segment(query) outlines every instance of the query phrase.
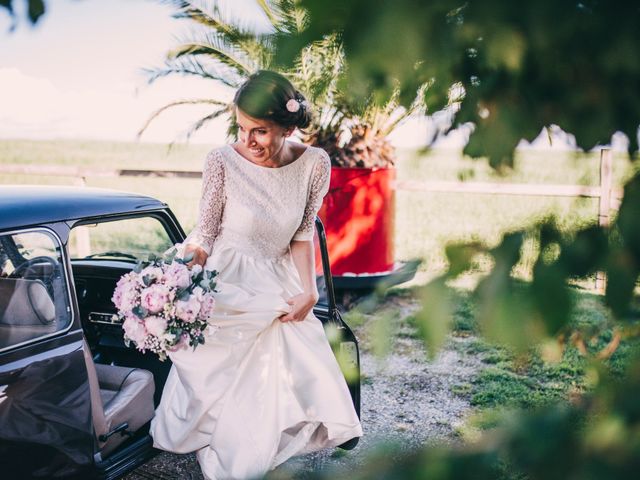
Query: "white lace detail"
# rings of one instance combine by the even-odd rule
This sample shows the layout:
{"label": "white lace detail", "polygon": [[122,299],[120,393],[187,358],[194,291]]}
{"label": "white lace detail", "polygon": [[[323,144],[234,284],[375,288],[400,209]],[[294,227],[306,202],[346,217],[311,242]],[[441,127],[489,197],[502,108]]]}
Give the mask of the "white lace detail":
{"label": "white lace detail", "polygon": [[313,238],[315,216],[328,189],[331,168],[328,155],[321,149],[310,147],[295,161],[280,168],[269,168],[257,165],[244,158],[230,144],[209,152],[203,173],[203,187],[199,219],[196,227],[187,239],[187,243],[197,243],[210,253],[213,248],[231,248],[253,258],[265,260],[280,260],[288,255],[291,240],[309,240]]}
{"label": "white lace detail", "polygon": [[195,228],[188,236],[185,243],[198,245],[210,254],[214,244],[220,233],[223,215],[226,202],[225,181],[225,171],[224,158],[218,148],[210,152],[207,156],[203,170],[202,194],[199,207],[199,217]]}
{"label": "white lace detail", "polygon": [[321,153],[320,157],[313,167],[312,175],[312,179],[302,221],[292,240],[312,240],[314,235],[315,217],[322,204],[323,199],[329,188],[331,169],[330,157],[321,149]]}

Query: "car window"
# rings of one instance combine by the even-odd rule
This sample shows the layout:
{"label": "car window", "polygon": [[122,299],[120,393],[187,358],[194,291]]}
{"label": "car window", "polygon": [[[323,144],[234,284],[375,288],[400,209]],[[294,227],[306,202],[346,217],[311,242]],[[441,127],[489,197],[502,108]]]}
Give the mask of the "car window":
{"label": "car window", "polygon": [[62,246],[53,234],[45,230],[0,234],[0,350],[6,349],[63,331],[70,325],[72,320],[67,282],[65,276],[62,257]]}
{"label": "car window", "polygon": [[147,260],[150,254],[160,255],[170,248],[173,244],[164,226],[157,218],[149,216],[146,217],[125,218],[75,227],[71,232],[69,244],[69,252],[71,259],[121,260],[135,262],[139,260]]}

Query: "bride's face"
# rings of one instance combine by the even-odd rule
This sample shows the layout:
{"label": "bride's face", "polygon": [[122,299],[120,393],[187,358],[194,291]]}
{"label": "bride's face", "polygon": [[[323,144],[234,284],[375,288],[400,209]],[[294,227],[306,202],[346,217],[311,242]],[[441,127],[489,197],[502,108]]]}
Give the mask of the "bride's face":
{"label": "bride's face", "polygon": [[283,127],[270,120],[252,118],[239,109],[236,109],[236,119],[239,130],[239,136],[240,142],[243,148],[243,153],[251,160],[257,163],[280,163],[280,157],[284,144],[286,138],[291,135],[293,129]]}

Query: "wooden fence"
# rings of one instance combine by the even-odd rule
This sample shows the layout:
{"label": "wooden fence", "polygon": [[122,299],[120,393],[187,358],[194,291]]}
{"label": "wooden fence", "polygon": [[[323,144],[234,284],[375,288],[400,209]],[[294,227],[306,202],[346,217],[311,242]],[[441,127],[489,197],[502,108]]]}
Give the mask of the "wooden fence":
{"label": "wooden fence", "polygon": [[[495,183],[485,182],[417,181],[408,180],[397,182],[397,189],[413,191],[430,192],[489,194],[500,194],[526,196],[552,196],[598,198],[599,202],[598,215],[598,221],[600,226],[609,227],[611,220],[611,211],[619,209],[623,194],[623,189],[619,187],[613,187],[613,157],[611,149],[601,149],[600,162],[600,184],[596,186],[568,185],[538,184]],[[596,276],[596,289],[602,293],[606,287],[606,278],[604,272],[599,272]]]}
{"label": "wooden fence", "polygon": [[[600,157],[600,182],[598,186],[500,183],[455,181],[419,181],[405,180],[396,182],[396,189],[401,190],[423,192],[462,193],[501,195],[536,196],[583,197],[599,199],[598,219],[600,226],[610,226],[611,211],[619,208],[623,193],[622,188],[612,186],[612,174],[613,156],[610,149],[602,149]],[[72,177],[76,179],[76,185],[85,186],[87,177],[136,177],[159,178],[188,178],[197,179],[201,177],[201,171],[88,168],[71,166],[0,164],[0,174],[17,174]],[[595,287],[600,291],[604,290],[606,282],[604,274],[598,273]]]}

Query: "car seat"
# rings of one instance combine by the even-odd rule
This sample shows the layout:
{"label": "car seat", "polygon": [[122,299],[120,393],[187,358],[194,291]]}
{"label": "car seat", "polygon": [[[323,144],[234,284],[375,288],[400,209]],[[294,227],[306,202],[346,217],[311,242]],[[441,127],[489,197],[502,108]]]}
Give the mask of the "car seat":
{"label": "car seat", "polygon": [[90,386],[92,415],[98,450],[95,460],[103,460],[121,444],[152,419],[154,415],[154,397],[155,386],[153,376],[149,371],[141,369],[99,364],[94,363],[89,347],[85,340],[84,345],[84,354]]}
{"label": "car seat", "polygon": [[0,348],[19,344],[25,341],[55,332],[58,328],[54,303],[42,281],[34,279],[0,278]]}

